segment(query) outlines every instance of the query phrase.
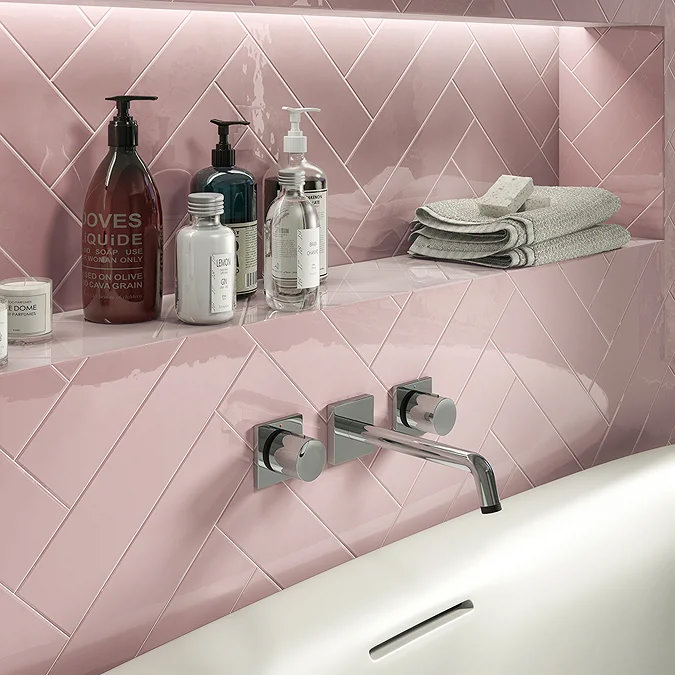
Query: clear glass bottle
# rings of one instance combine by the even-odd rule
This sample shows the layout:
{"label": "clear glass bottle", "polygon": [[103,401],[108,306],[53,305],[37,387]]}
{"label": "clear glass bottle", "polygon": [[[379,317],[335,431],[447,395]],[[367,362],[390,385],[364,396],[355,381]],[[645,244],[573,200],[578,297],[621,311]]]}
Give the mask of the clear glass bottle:
{"label": "clear glass bottle", "polygon": [[282,191],[280,196],[272,203],[266,217],[264,229],[264,280],[266,301],[271,308],[283,311],[299,311],[317,308],[319,304],[320,264],[320,229],[316,211],[303,192],[305,177],[304,169],[288,169],[280,170],[278,178]]}
{"label": "clear glass bottle", "polygon": [[0,369],[7,365],[8,361],[8,305],[7,300],[0,296]]}
{"label": "clear glass bottle", "polygon": [[221,225],[220,216],[224,210],[224,199],[221,193],[193,193],[188,196],[188,209],[191,219],[190,225],[183,227],[177,235],[176,286],[176,314],[181,321],[192,324],[223,324],[233,318],[236,307],[236,244],[234,232],[228,227]]}

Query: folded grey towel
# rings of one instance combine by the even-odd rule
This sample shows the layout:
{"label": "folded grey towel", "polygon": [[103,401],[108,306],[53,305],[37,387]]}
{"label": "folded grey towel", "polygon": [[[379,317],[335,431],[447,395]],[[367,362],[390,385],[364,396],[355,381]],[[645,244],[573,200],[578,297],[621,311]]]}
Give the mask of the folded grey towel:
{"label": "folded grey towel", "polygon": [[461,256],[452,256],[468,259],[494,255],[507,250],[523,246],[529,246],[573,232],[584,230],[607,220],[619,210],[621,203],[617,196],[601,188],[567,187],[536,187],[533,197],[549,198],[552,204],[548,207],[516,213],[500,218],[493,218],[481,215],[476,199],[448,200],[425,205],[417,209],[416,216],[421,225],[442,232],[447,243],[446,250],[462,252]]}
{"label": "folded grey towel", "polygon": [[409,252],[412,256],[438,259],[448,261],[471,263],[491,267],[505,269],[534,266],[563,261],[617,249],[630,242],[630,235],[625,228],[614,224],[601,224],[576,232],[571,232],[562,236],[529,245],[522,245],[508,250],[476,257],[474,249],[467,255],[462,255],[461,246],[455,238],[450,242],[441,237],[447,233],[425,227],[415,230],[411,235],[412,243]]}

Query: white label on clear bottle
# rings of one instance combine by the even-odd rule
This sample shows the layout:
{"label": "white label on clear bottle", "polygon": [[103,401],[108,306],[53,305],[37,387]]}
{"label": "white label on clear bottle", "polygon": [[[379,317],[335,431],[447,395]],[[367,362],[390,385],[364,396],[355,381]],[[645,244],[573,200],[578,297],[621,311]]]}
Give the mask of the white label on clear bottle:
{"label": "white label on clear bottle", "polygon": [[279,281],[294,281],[297,277],[297,228],[287,209],[278,209],[272,221],[271,227],[272,231],[272,273],[274,278]]}
{"label": "white label on clear bottle", "polygon": [[216,254],[211,256],[211,295],[210,312],[213,314],[232,311],[234,307],[235,289],[232,280],[232,272],[234,263],[232,254]]}
{"label": "white label on clear bottle", "polygon": [[318,287],[320,283],[320,228],[313,228],[311,229],[301,229],[297,231],[297,289],[310,289]]}
{"label": "white label on clear bottle", "polygon": [[320,232],[320,274],[322,277],[327,274],[327,190],[321,190],[317,191],[305,191],[305,195],[315,209],[317,213]]}
{"label": "white label on clear bottle", "polygon": [[7,357],[8,349],[8,339],[7,308],[5,304],[0,304],[0,363]]}
{"label": "white label on clear bottle", "polygon": [[235,233],[237,254],[236,291],[239,294],[250,292],[257,288],[257,248],[258,244],[257,237],[257,221],[246,223],[227,224]]}
{"label": "white label on clear bottle", "polygon": [[47,334],[51,328],[48,318],[47,298],[46,294],[6,298],[8,303],[8,327],[9,337],[33,337]]}

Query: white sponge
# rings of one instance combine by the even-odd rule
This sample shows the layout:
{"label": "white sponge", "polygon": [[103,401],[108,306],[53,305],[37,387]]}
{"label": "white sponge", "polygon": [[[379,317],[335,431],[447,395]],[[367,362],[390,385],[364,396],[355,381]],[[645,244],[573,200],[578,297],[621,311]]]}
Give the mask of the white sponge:
{"label": "white sponge", "polygon": [[481,215],[498,218],[515,213],[519,210],[534,191],[534,186],[532,178],[507,175],[502,175],[484,196],[477,200]]}

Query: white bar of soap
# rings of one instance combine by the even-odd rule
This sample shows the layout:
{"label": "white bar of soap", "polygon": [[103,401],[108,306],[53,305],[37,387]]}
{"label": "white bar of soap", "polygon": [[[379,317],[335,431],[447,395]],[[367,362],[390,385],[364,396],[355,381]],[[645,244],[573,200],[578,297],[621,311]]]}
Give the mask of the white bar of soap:
{"label": "white bar of soap", "polygon": [[551,201],[550,197],[536,196],[528,198],[518,212],[522,212],[529,211],[543,208],[547,208],[551,206]]}
{"label": "white bar of soap", "polygon": [[534,186],[532,178],[521,177],[517,176],[502,175],[484,196],[477,200],[481,215],[498,218],[515,213],[519,210],[534,191]]}

